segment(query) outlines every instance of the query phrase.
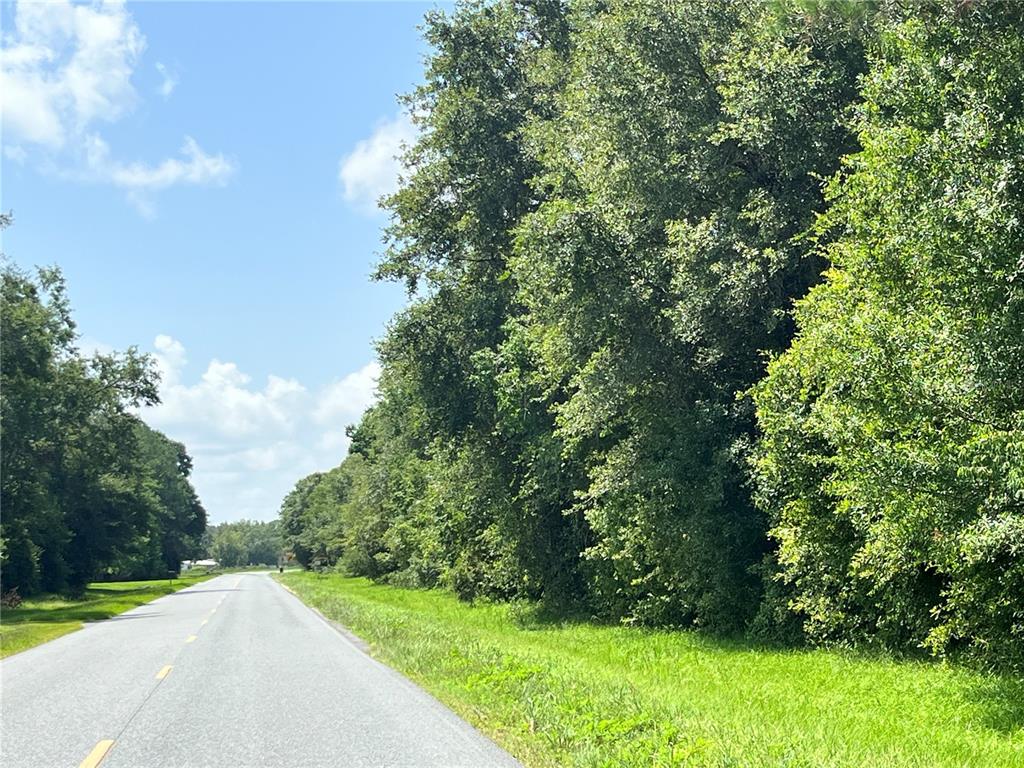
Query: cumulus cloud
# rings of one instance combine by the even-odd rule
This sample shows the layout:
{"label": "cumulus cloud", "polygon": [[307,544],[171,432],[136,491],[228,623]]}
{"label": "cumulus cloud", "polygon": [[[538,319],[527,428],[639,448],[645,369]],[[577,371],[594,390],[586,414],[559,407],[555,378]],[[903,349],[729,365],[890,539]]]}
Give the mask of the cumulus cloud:
{"label": "cumulus cloud", "polygon": [[56,2],[19,2],[15,8],[13,33],[9,35],[0,54],[0,89],[5,127],[9,136],[19,141],[59,148],[72,136],[83,131],[95,121],[115,121],[134,106],[137,95],[130,81],[135,65],[145,46],[145,39],[129,15],[123,3],[111,2],[89,5],[73,5],[65,0]]}
{"label": "cumulus cloud", "polygon": [[85,357],[91,357],[97,354],[108,355],[114,353],[115,349],[111,346],[91,337],[83,337],[78,339],[76,346],[81,354]]}
{"label": "cumulus cloud", "polygon": [[197,383],[187,384],[181,382],[179,371],[172,368],[166,384],[161,387],[161,403],[151,415],[156,426],[190,423],[197,421],[205,426],[207,434],[227,438],[244,438],[272,431],[276,434],[286,433],[292,430],[296,406],[306,392],[304,387],[296,381],[271,376],[263,387],[253,387],[249,376],[239,370],[235,363],[213,359]]}
{"label": "cumulus cloud", "polygon": [[327,386],[320,395],[314,416],[318,423],[324,424],[346,420],[351,421],[359,416],[369,402],[373,402],[377,383],[381,370],[379,363],[375,361]]}
{"label": "cumulus cloud", "polygon": [[3,149],[5,157],[15,163],[22,164],[27,160],[27,153],[24,148],[18,145],[5,145]]}
{"label": "cumulus cloud", "polygon": [[153,356],[156,362],[157,367],[161,374],[161,382],[166,387],[176,384],[181,370],[187,362],[187,358],[184,347],[179,341],[167,335],[162,334],[157,336],[154,342],[155,352]]}
{"label": "cumulus cloud", "polygon": [[359,141],[353,150],[340,160],[339,179],[342,185],[345,200],[364,212],[374,211],[380,198],[397,190],[401,166],[398,157],[404,145],[410,144],[415,138],[416,130],[410,118],[404,113],[391,120],[380,123],[369,138]]}
{"label": "cumulus cloud", "polygon": [[371,363],[313,392],[295,379],[271,375],[257,383],[235,363],[211,359],[200,375],[186,376],[188,358],[184,344],[170,336],[160,334],[153,343],[154,357],[162,376],[160,405],[141,409],[141,416],[152,426],[185,443],[194,459],[194,483],[214,522],[246,517],[265,520],[274,518],[283,497],[301,476],[336,466],[345,455],[349,442],[343,428],[356,420],[375,399],[379,364]]}
{"label": "cumulus cloud", "polygon": [[[144,213],[153,213],[152,193],[176,185],[223,185],[234,170],[234,164],[222,155],[205,153],[193,138],[186,136],[178,157],[170,157],[151,164],[115,160],[107,143],[96,133],[100,124],[116,122],[131,111],[139,99],[131,79],[145,48],[145,38],[122,2],[102,1],[84,5],[58,0],[51,2],[19,2],[14,6],[12,31],[4,36],[0,50],[0,101],[7,158],[25,163],[30,148],[43,158],[43,167],[55,169],[65,179],[109,184],[127,191],[129,200]],[[178,80],[161,62],[155,65],[164,78],[159,90],[166,99]]]}

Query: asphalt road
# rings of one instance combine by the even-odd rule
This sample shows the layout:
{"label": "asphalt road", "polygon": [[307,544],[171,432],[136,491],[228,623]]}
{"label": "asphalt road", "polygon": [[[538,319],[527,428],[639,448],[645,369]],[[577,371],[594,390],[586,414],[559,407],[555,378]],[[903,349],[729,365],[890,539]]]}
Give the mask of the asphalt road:
{"label": "asphalt road", "polygon": [[516,761],[414,684],[372,658],[265,574],[250,573],[220,576],[11,657],[0,663],[0,762],[6,768],[43,768],[102,764],[103,768],[156,768],[186,766],[311,768],[315,766],[518,766]]}

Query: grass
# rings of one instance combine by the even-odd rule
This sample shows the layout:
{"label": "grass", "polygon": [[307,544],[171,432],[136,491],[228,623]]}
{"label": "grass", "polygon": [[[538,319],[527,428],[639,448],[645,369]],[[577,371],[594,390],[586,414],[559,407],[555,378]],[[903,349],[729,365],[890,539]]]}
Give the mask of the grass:
{"label": "grass", "polygon": [[826,650],[778,650],[718,641],[690,632],[648,631],[625,627],[540,622],[521,606],[464,604],[444,592],[399,589],[341,576],[291,573],[278,578],[307,602],[367,641],[374,655],[422,685],[529,766],[664,766],[911,767],[1024,766],[1024,681],[984,675],[947,665],[879,659]]}
{"label": "grass", "polygon": [[0,611],[0,658],[12,655],[81,628],[84,622],[106,619],[162,596],[211,578],[214,574],[203,572],[188,574],[173,580],[136,581],[132,582],[99,582],[90,584],[82,596],[73,598],[51,595],[25,599],[18,608],[5,608]]}

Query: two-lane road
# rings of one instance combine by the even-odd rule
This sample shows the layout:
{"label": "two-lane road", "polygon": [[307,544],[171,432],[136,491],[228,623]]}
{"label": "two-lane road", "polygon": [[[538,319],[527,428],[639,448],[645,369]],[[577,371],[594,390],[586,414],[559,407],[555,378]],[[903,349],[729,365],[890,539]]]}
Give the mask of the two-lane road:
{"label": "two-lane road", "polygon": [[215,766],[219,768],[345,766],[517,766],[516,761],[412,683],[371,658],[265,574],[222,575],[0,662],[0,761],[7,768],[43,768],[102,764],[103,768],[161,768],[165,766]]}

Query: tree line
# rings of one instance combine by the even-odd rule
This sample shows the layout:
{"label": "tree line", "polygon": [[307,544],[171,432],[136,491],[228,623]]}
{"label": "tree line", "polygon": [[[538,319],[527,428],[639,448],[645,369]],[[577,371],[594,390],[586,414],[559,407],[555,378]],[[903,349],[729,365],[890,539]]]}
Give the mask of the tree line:
{"label": "tree line", "polygon": [[114,578],[145,579],[177,574],[182,560],[196,557],[206,525],[206,513],[189,479],[193,463],[184,446],[142,423],[133,410],[158,402],[159,375],[150,359],[133,348],[123,353],[83,355],[76,346],[77,334],[63,276],[55,267],[28,274],[9,264],[3,268],[0,295],[0,508],[0,578],[4,591],[17,589],[21,595],[43,592],[77,592],[94,579]]}
{"label": "tree line", "polygon": [[283,542],[280,530],[280,523],[276,520],[265,522],[244,519],[238,521],[209,526],[202,538],[202,552],[216,561],[220,566],[229,568],[256,565],[277,566],[283,553]]}
{"label": "tree line", "polygon": [[423,32],[432,48],[422,85],[404,100],[420,134],[404,154],[401,189],[384,202],[391,217],[376,278],[405,281],[410,299],[379,344],[379,400],[352,430],[349,454],[338,468],[302,479],[281,505],[282,534],[300,560],[407,585],[446,586],[466,598],[531,598],[551,609],[644,625],[687,626],[772,639],[870,646],[1020,666],[1024,663],[1024,139],[1024,5],[1013,2],[918,2],[559,0],[463,2],[451,13],[429,13]]}

